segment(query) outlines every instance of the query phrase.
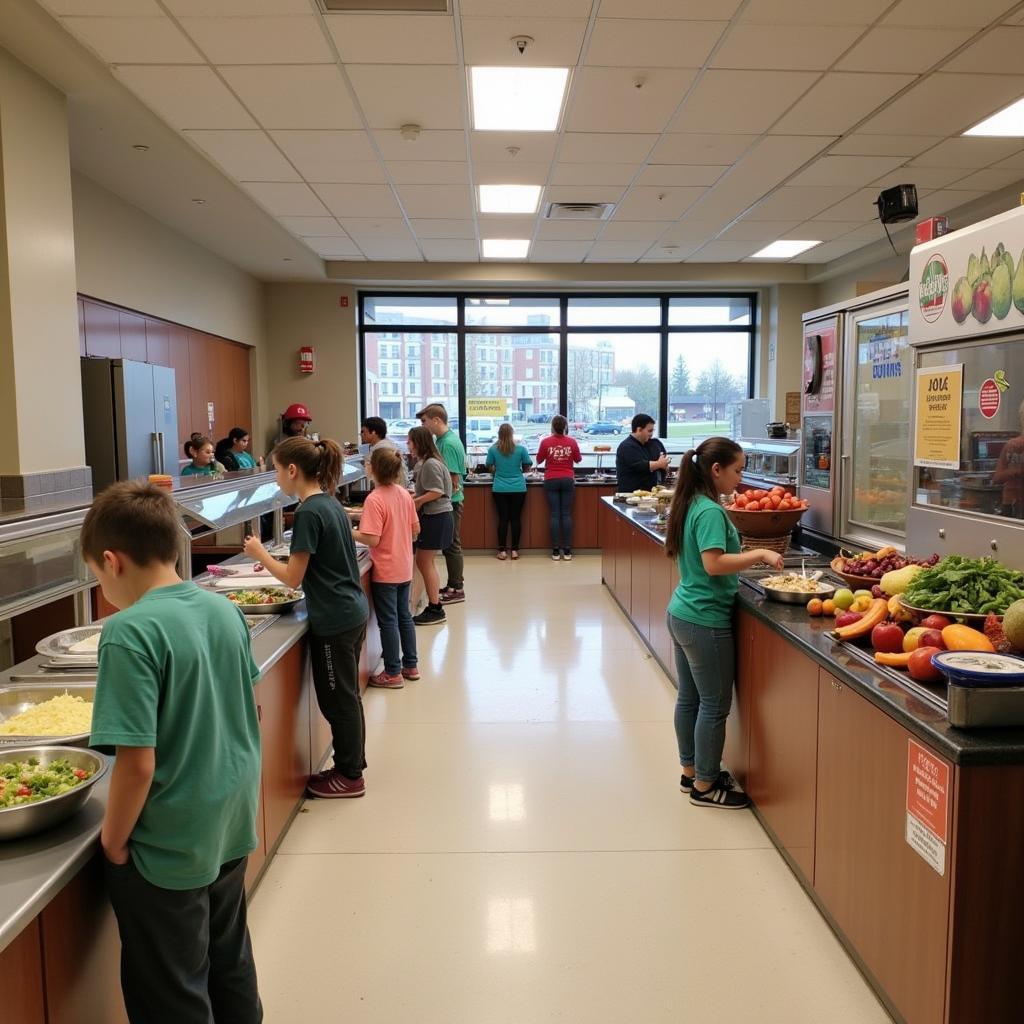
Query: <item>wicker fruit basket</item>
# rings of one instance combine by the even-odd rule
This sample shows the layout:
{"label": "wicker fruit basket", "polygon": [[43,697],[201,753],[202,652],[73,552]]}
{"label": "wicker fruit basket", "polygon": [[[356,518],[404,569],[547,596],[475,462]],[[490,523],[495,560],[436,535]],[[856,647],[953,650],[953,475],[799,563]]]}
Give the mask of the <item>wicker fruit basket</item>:
{"label": "wicker fruit basket", "polygon": [[842,556],[838,556],[830,562],[832,571],[844,581],[850,589],[855,590],[864,589],[869,590],[875,585],[879,584],[879,579],[870,577],[863,577],[849,574],[842,571],[842,568],[845,564],[845,560]]}

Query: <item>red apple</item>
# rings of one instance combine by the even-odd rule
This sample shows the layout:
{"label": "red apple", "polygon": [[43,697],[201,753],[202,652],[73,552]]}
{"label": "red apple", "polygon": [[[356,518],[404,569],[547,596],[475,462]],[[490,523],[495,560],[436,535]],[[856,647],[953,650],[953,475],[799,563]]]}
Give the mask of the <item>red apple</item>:
{"label": "red apple", "polygon": [[931,659],[934,654],[939,653],[939,648],[921,646],[911,654],[908,663],[908,672],[911,678],[916,681],[933,683],[942,681],[945,676],[932,664]]}
{"label": "red apple", "polygon": [[941,632],[941,630],[952,624],[952,620],[940,614],[931,614],[922,619],[919,625],[924,628],[937,630]]}
{"label": "red apple", "polygon": [[937,628],[927,628],[919,637],[918,646],[935,648],[939,650],[945,650],[946,646],[941,633]]}
{"label": "red apple", "polygon": [[854,623],[858,621],[863,617],[861,613],[849,611],[844,611],[835,617],[835,625],[837,629]]}
{"label": "red apple", "polygon": [[877,625],[873,628],[871,635],[871,642],[874,649],[880,653],[903,653],[903,630],[895,623],[884,622]]}

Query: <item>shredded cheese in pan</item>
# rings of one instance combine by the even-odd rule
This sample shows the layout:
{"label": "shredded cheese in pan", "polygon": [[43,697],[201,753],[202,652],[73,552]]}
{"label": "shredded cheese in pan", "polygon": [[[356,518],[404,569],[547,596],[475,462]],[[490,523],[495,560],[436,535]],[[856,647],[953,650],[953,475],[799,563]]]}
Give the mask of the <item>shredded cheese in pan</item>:
{"label": "shredded cheese in pan", "polygon": [[0,735],[31,736],[71,736],[90,732],[93,704],[83,698],[65,693],[41,703],[0,723]]}

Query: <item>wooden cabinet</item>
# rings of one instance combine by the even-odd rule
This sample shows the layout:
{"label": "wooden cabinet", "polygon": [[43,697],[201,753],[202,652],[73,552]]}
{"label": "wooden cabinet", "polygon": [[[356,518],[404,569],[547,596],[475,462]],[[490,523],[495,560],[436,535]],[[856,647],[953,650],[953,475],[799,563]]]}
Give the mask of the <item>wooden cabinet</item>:
{"label": "wooden cabinet", "polygon": [[643,531],[630,525],[630,598],[629,611],[635,627],[645,641],[649,641],[650,635],[651,605],[650,598],[650,575],[654,543]]}
{"label": "wooden cabinet", "polygon": [[[886,714],[823,670],[819,670],[816,850],[813,887],[870,972],[908,1024],[938,1024],[943,1021],[950,895],[948,853],[945,874],[936,873],[906,842],[906,787],[909,733]],[[999,1019],[968,1013],[951,1019],[962,1022]]]}
{"label": "wooden cabinet", "polygon": [[[187,329],[175,325],[169,325],[169,365],[175,369],[175,379],[179,441],[178,452],[179,459],[185,457],[181,444],[190,434],[193,428],[188,425],[191,418],[191,369]],[[196,373],[201,372],[201,367],[197,366]]]}
{"label": "wooden cabinet", "polygon": [[631,564],[633,527],[621,517],[616,514],[616,528],[618,532],[616,540],[616,587],[615,594],[620,604],[629,616],[631,609],[632,564]]}
{"label": "wooden cabinet", "polygon": [[494,505],[490,487],[478,486],[465,487],[464,508],[461,531],[461,542],[464,550],[482,550],[486,544],[486,528],[487,504]]}
{"label": "wooden cabinet", "polygon": [[146,361],[152,364],[167,367],[173,366],[170,353],[170,325],[163,322],[150,319],[145,320]]}
{"label": "wooden cabinet", "polygon": [[87,355],[93,357],[121,358],[122,354],[121,348],[119,314],[116,309],[85,299],[84,306],[85,347]]}
{"label": "wooden cabinet", "polygon": [[3,1008],[4,1019],[15,1024],[46,1024],[40,925],[37,917],[0,953],[0,1004]]}
{"label": "wooden cabinet", "polygon": [[144,317],[122,311],[119,314],[119,326],[122,358],[142,362],[147,361],[146,321]]}
{"label": "wooden cabinet", "polygon": [[599,517],[599,534],[602,563],[602,580],[614,595],[616,589],[617,541],[618,537],[617,524],[619,517],[614,511],[602,505]]}
{"label": "wooden cabinet", "polygon": [[[257,846],[249,855],[246,867],[245,880],[245,887],[247,892],[251,891],[267,860],[267,851],[265,827],[265,819],[263,807],[264,797],[263,784],[261,779],[257,811],[256,827]],[[260,720],[261,746],[265,746],[265,741],[263,735],[263,724]]]}
{"label": "wooden cabinet", "polygon": [[748,789],[751,704],[756,683],[755,675],[761,662],[754,654],[755,645],[764,627],[750,614],[740,610],[736,618],[736,675],[733,702],[727,722],[724,755],[724,764],[744,789]]}
{"label": "wooden cabinet", "polygon": [[572,511],[573,525],[573,549],[592,549],[598,547],[598,493],[595,487],[587,486],[577,486],[574,490],[574,499]]}

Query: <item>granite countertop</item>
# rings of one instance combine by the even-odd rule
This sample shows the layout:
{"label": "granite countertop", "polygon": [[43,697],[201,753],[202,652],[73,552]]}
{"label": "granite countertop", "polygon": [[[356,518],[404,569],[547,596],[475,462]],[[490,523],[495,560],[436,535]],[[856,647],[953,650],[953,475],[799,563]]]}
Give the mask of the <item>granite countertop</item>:
{"label": "granite countertop", "polygon": [[[1024,728],[1015,727],[966,730],[953,727],[942,712],[848,653],[827,634],[832,625],[828,618],[810,618],[803,606],[782,604],[765,598],[758,589],[741,584],[738,594],[739,605],[784,638],[842,682],[848,685],[955,764],[970,765],[1024,764]],[[607,505],[659,544],[664,544],[664,536],[655,531],[628,506],[616,504],[609,498],[603,498]]]}

